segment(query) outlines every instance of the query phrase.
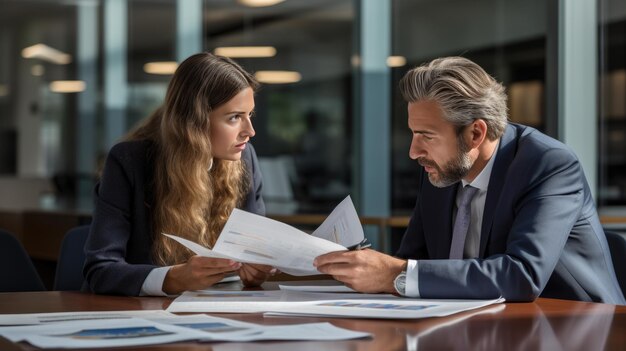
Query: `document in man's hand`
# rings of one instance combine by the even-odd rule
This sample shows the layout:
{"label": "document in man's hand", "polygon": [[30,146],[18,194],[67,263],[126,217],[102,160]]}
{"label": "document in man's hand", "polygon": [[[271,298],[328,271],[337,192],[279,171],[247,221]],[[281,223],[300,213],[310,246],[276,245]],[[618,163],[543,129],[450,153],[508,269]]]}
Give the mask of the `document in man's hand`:
{"label": "document in man's hand", "polygon": [[189,240],[169,234],[163,234],[177,241],[191,250],[198,255],[209,257],[228,258],[239,262],[263,264],[275,267],[286,273],[297,276],[321,274],[313,265],[313,260],[318,256],[329,252],[345,250],[347,246],[352,246],[362,241],[365,236],[352,201],[349,196],[340,203],[320,226],[310,235],[300,230],[281,222],[237,209],[233,210],[218,239],[212,251],[211,250]]}

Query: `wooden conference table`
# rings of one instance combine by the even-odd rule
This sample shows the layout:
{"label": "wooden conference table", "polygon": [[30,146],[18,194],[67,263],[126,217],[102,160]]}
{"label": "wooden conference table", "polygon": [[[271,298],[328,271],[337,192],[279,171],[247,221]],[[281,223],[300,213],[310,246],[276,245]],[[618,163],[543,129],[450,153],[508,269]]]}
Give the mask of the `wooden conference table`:
{"label": "wooden conference table", "polygon": [[[201,343],[190,342],[150,346],[121,348],[121,350],[212,350],[216,351],[247,350],[327,350],[331,351],[350,350],[508,350],[626,350],[626,306],[618,306],[541,298],[532,303],[507,303],[445,317],[413,320],[375,320],[332,318],[278,317],[265,317],[261,314],[215,314],[220,316],[249,322],[272,325],[327,321],[339,327],[372,333],[374,338],[345,341],[315,342],[304,341],[300,342]],[[77,292],[51,292],[40,292],[0,293],[0,313],[34,313],[53,312],[166,309],[171,302],[172,298],[103,296]],[[0,350],[30,350],[35,348],[27,344],[13,344],[0,337]],[[276,283],[267,283],[266,289],[273,289]]]}

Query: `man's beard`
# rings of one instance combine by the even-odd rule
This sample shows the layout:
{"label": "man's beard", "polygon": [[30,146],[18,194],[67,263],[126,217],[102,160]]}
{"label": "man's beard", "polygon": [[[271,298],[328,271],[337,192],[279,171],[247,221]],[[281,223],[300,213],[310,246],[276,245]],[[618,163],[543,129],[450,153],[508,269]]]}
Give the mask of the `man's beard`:
{"label": "man's beard", "polygon": [[428,173],[429,180],[433,186],[440,188],[446,187],[458,182],[468,174],[473,164],[468,152],[469,148],[460,135],[458,139],[459,145],[459,149],[455,158],[449,161],[441,169],[435,162],[421,158],[417,158],[420,165],[430,167],[436,170],[435,174],[431,173]]}

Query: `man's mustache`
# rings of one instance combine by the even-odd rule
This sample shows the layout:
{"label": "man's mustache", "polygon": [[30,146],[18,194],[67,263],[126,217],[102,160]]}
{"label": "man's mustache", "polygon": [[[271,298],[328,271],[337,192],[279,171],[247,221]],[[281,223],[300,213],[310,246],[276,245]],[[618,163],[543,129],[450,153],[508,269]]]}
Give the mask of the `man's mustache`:
{"label": "man's mustache", "polygon": [[425,166],[433,168],[438,168],[436,163],[433,161],[421,158],[418,158],[417,162],[422,166],[425,167]]}

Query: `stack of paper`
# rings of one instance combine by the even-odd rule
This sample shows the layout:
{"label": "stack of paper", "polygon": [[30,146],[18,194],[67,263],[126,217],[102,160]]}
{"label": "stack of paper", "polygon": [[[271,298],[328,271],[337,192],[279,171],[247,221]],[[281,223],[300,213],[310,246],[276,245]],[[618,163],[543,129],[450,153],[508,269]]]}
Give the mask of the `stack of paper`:
{"label": "stack of paper", "polygon": [[409,299],[387,294],[324,293],[306,292],[289,290],[273,291],[238,291],[216,290],[204,290],[183,293],[171,303],[167,310],[171,312],[208,312],[231,313],[245,313],[264,312],[273,314],[342,317],[397,319],[412,319],[445,316],[494,304],[503,302],[505,299],[479,300],[443,300]]}
{"label": "stack of paper", "polygon": [[186,239],[170,234],[163,234],[188,248],[198,255],[209,257],[228,258],[239,262],[263,264],[273,266],[286,273],[297,276],[321,274],[313,265],[313,261],[317,256],[334,251],[340,251],[363,241],[364,233],[352,201],[349,196],[340,203],[320,226],[310,235],[291,226],[268,218],[236,209],[231,214],[212,250]]}
{"label": "stack of paper", "polygon": [[[97,319],[98,312],[89,312],[96,319],[91,319],[44,323],[43,320],[52,320],[61,316],[57,314],[48,316],[44,314],[30,315],[31,319],[40,323],[26,326],[0,327],[0,335],[13,342],[25,341],[40,348],[87,348],[149,345],[185,341],[247,341],[270,340],[343,340],[368,337],[370,333],[358,332],[336,327],[328,323],[316,323],[274,326],[266,326],[204,315],[175,316],[167,313],[155,314],[143,313],[145,318],[128,317],[132,314],[129,310],[129,314],[121,313],[113,325],[110,318],[114,318],[112,313],[101,313],[102,317],[108,319]],[[0,316],[0,319],[6,322],[5,316]],[[88,314],[78,314],[83,318]]]}

